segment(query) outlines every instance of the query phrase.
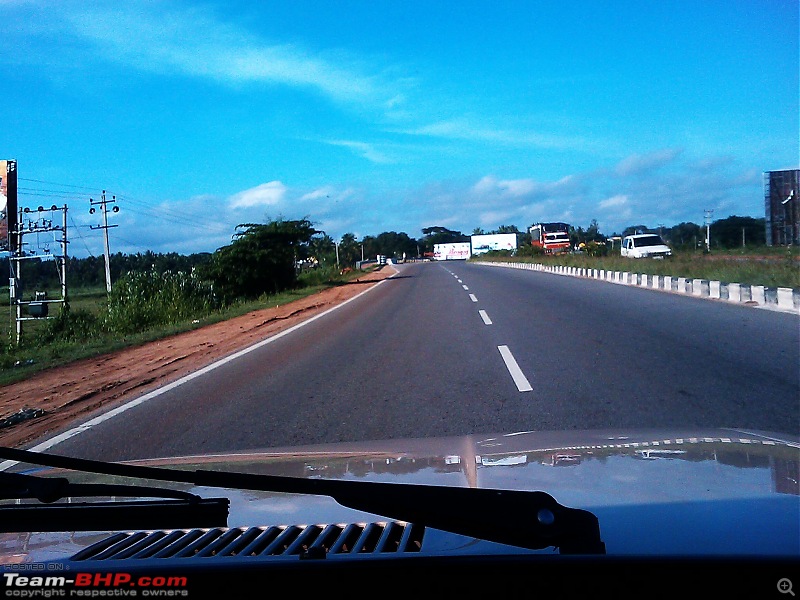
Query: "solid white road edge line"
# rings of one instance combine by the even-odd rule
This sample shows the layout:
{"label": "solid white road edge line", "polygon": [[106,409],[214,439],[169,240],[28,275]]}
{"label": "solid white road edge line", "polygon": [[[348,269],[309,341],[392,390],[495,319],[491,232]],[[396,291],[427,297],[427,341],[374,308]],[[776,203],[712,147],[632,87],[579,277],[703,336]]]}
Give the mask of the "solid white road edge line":
{"label": "solid white road edge line", "polygon": [[[135,407],[196,378],[201,376],[281,338],[359,298],[395,275],[391,275],[386,279],[380,281],[349,299],[275,335],[225,357],[173,382],[126,403],[52,438],[40,443],[28,450],[38,452],[47,450],[60,443],[78,435],[105,421],[109,420]],[[0,472],[17,464],[17,461],[5,461],[0,464]]]}

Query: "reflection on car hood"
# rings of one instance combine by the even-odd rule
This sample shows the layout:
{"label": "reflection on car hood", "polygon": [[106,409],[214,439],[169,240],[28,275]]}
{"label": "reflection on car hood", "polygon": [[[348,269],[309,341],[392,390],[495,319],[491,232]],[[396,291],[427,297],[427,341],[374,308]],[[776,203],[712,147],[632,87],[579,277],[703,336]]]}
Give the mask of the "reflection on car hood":
{"label": "reflection on car hood", "polygon": [[[341,444],[136,461],[141,465],[316,478],[498,489],[545,491],[563,505],[592,511],[597,517],[608,554],[633,555],[763,555],[800,556],[800,440],[789,435],[727,429],[675,430],[540,432]],[[347,509],[326,497],[193,487],[184,483],[174,486],[204,496],[227,496],[231,500],[229,527],[368,522],[383,518]],[[38,538],[27,537],[21,551],[19,534],[0,534],[0,553],[5,562],[24,555],[24,560],[47,560],[69,556],[98,538],[98,534],[39,534]],[[70,480],[80,482],[109,480],[101,475],[70,473]]]}

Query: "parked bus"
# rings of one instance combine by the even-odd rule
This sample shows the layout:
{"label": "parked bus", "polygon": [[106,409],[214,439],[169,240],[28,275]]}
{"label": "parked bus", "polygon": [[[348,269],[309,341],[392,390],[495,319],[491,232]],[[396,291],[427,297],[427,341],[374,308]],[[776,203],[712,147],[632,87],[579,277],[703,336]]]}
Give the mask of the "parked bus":
{"label": "parked bus", "polygon": [[539,223],[535,224],[528,229],[531,236],[531,243],[533,246],[543,248],[546,254],[568,251],[570,247],[569,230],[569,224],[561,222],[552,222],[548,223]]}

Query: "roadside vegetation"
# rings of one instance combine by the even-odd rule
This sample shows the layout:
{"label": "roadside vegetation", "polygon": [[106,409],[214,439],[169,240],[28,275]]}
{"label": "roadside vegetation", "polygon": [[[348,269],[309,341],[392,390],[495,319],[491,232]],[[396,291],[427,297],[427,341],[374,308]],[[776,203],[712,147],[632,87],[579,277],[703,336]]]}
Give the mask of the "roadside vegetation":
{"label": "roadside vegetation", "polygon": [[[264,224],[246,224],[239,227],[232,243],[210,255],[186,257],[149,253],[135,257],[117,257],[114,271],[117,275],[110,292],[98,285],[97,274],[104,275],[104,263],[72,261],[68,268],[68,278],[80,281],[81,268],[86,269],[82,283],[70,288],[67,305],[53,304],[57,312],[48,318],[24,322],[22,340],[16,344],[14,318],[7,304],[1,314],[9,325],[9,334],[0,351],[0,385],[23,379],[37,371],[155,340],[262,309],[289,303],[362,275],[365,271],[339,268],[333,242],[326,244],[308,220],[290,221],[280,219]],[[50,290],[50,297],[58,297],[58,281],[47,265],[38,265],[39,273],[26,263],[26,281],[39,290]],[[0,293],[9,294],[6,286]]]}

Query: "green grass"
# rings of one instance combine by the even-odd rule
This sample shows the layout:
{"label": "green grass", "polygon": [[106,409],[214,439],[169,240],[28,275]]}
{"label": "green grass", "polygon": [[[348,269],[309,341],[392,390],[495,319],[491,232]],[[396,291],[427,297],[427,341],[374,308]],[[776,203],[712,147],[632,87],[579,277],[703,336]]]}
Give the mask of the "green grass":
{"label": "green grass", "polygon": [[614,271],[701,279],[748,285],[762,285],[768,287],[800,288],[800,255],[797,248],[760,248],[747,250],[743,253],[739,250],[717,251],[707,254],[700,252],[678,252],[671,258],[660,260],[622,258],[617,251],[607,256],[594,258],[581,254],[567,254],[551,256],[523,257],[483,257],[483,260],[494,260],[558,265]]}
{"label": "green grass", "polygon": [[[8,334],[0,356],[0,385],[5,385],[25,379],[38,372],[72,362],[143,344],[226,320],[258,310],[287,304],[364,275],[366,271],[353,271],[343,276],[336,275],[323,281],[310,277],[303,277],[300,283],[308,283],[303,287],[272,295],[267,295],[253,301],[236,303],[207,315],[123,336],[109,334],[75,342],[52,342],[44,345],[25,343],[18,347],[13,342],[14,323],[10,319],[10,306],[4,305],[0,314],[4,317]],[[107,296],[105,288],[77,289],[70,295],[70,306],[72,310],[80,309],[96,314],[105,309]],[[36,332],[45,325],[45,320],[37,321],[27,321],[23,323],[23,340],[35,341]],[[58,310],[57,305],[52,305],[51,314]]]}

